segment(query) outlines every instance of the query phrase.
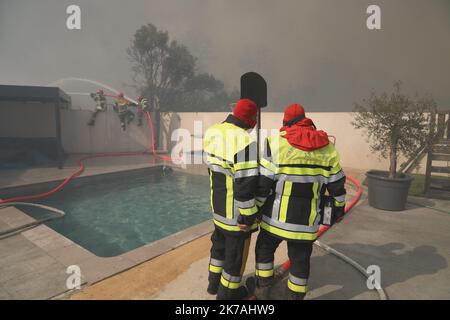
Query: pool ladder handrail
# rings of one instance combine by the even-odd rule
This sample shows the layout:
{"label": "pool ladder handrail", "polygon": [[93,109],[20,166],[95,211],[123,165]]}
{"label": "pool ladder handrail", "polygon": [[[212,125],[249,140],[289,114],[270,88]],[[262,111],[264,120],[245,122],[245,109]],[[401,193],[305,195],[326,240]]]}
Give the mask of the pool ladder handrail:
{"label": "pool ladder handrail", "polygon": [[12,236],[47,222],[64,217],[65,216],[65,212],[59,209],[52,207],[40,204],[21,202],[10,202],[6,203],[0,203],[0,209],[4,209],[11,206],[25,206],[41,208],[46,210],[57,214],[57,216],[49,217],[31,222],[20,226],[5,230],[0,231],[0,240],[11,237]]}

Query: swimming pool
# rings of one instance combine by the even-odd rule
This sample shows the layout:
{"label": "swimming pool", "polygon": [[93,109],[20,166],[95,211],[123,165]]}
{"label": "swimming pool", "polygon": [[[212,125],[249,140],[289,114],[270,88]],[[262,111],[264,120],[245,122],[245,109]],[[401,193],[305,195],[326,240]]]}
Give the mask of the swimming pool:
{"label": "swimming pool", "polygon": [[[209,184],[208,177],[175,172],[164,175],[160,167],[151,169],[141,170],[127,173],[104,175],[91,178],[87,177],[70,183],[59,192],[47,199],[40,200],[35,202],[52,206],[67,212],[65,217],[45,224],[51,228],[100,257],[110,257],[119,255],[210,219],[209,194]],[[40,209],[25,207],[18,208],[37,220],[49,214]],[[50,186],[45,187],[41,186],[43,190],[48,190]]]}

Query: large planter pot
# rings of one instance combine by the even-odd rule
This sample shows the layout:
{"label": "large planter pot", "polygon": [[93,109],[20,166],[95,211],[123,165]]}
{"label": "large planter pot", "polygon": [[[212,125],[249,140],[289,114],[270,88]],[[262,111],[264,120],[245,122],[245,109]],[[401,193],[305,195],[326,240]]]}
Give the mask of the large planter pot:
{"label": "large planter pot", "polygon": [[395,211],[400,211],[405,209],[409,190],[413,178],[412,176],[404,175],[392,179],[388,178],[389,172],[372,170],[366,173],[368,180],[368,193],[369,205],[375,208],[384,210]]}

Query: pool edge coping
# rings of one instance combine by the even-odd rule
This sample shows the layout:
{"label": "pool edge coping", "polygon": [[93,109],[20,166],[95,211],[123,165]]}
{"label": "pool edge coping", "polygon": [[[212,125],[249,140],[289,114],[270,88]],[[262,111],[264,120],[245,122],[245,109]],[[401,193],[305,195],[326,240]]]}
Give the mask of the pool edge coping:
{"label": "pool edge coping", "polygon": [[[43,298],[44,299],[52,299],[63,296],[75,294],[80,291],[83,287],[90,286],[133,268],[182,246],[204,236],[212,232],[215,227],[210,219],[203,222],[127,252],[117,256],[111,257],[102,257],[98,256],[69,239],[44,224],[38,226],[18,234],[24,237],[41,250],[65,267],[72,265],[76,265],[80,266],[82,279],[80,289],[69,289],[60,292],[55,295]],[[69,262],[54,252],[67,249],[70,246],[74,255],[80,255],[85,257],[78,260],[72,260]],[[20,219],[35,220],[17,208],[12,208],[16,217]],[[61,244],[56,247],[52,246],[42,246],[43,243],[50,239],[55,243]],[[95,264],[95,270],[83,269],[84,264]],[[3,220],[12,227],[15,226]],[[100,269],[104,271],[99,273]],[[119,266],[115,267],[118,262]],[[43,238],[41,234],[45,234]]]}
{"label": "pool edge coping", "polygon": [[[214,230],[214,226],[211,220],[209,219],[203,222],[182,230],[150,243],[113,257],[100,257],[56,231],[44,224],[41,224],[17,234],[22,236],[66,268],[70,265],[80,265],[82,281],[80,289],[69,289],[42,299],[56,299],[74,294],[78,292],[84,287],[92,285],[138,266],[146,262],[171,251],[208,234]],[[18,208],[12,207],[13,217],[13,222],[3,219],[0,215],[0,219],[13,228],[22,225],[24,221],[31,222],[36,220]],[[117,173],[117,174],[124,173],[128,171],[138,171],[147,169],[154,169],[165,164],[157,164],[152,166],[107,172],[89,175],[81,175],[74,180],[85,177],[98,176]],[[69,259],[70,263],[55,252],[59,250],[64,252],[69,247],[74,250],[73,255],[85,257],[77,261]],[[60,181],[62,180],[53,180],[51,181],[32,183],[12,187],[12,189]],[[92,270],[88,271],[88,276],[82,269],[83,264],[93,264],[96,270]],[[180,172],[189,173],[178,167],[170,165],[175,171]],[[47,246],[42,244],[50,241],[53,245]],[[98,273],[98,269],[103,269],[104,272]],[[115,263],[120,265],[115,268]],[[11,189],[7,187],[2,190]]]}

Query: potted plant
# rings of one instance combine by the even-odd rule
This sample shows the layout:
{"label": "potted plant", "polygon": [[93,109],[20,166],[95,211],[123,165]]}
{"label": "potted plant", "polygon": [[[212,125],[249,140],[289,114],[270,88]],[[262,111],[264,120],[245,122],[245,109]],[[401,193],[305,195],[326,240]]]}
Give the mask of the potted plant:
{"label": "potted plant", "polygon": [[421,98],[416,96],[413,100],[401,92],[401,82],[395,82],[392,94],[384,93],[380,95],[372,94],[369,99],[364,99],[361,104],[355,103],[355,116],[352,125],[357,129],[363,130],[372,151],[379,154],[383,159],[389,159],[389,171],[370,170],[366,174],[368,180],[369,198],[369,205],[379,209],[394,211],[405,210],[408,193],[413,177],[397,171],[399,157],[408,158],[416,156],[419,150],[423,149],[423,145],[431,144],[432,128],[430,120],[436,111],[436,104],[432,98]]}

